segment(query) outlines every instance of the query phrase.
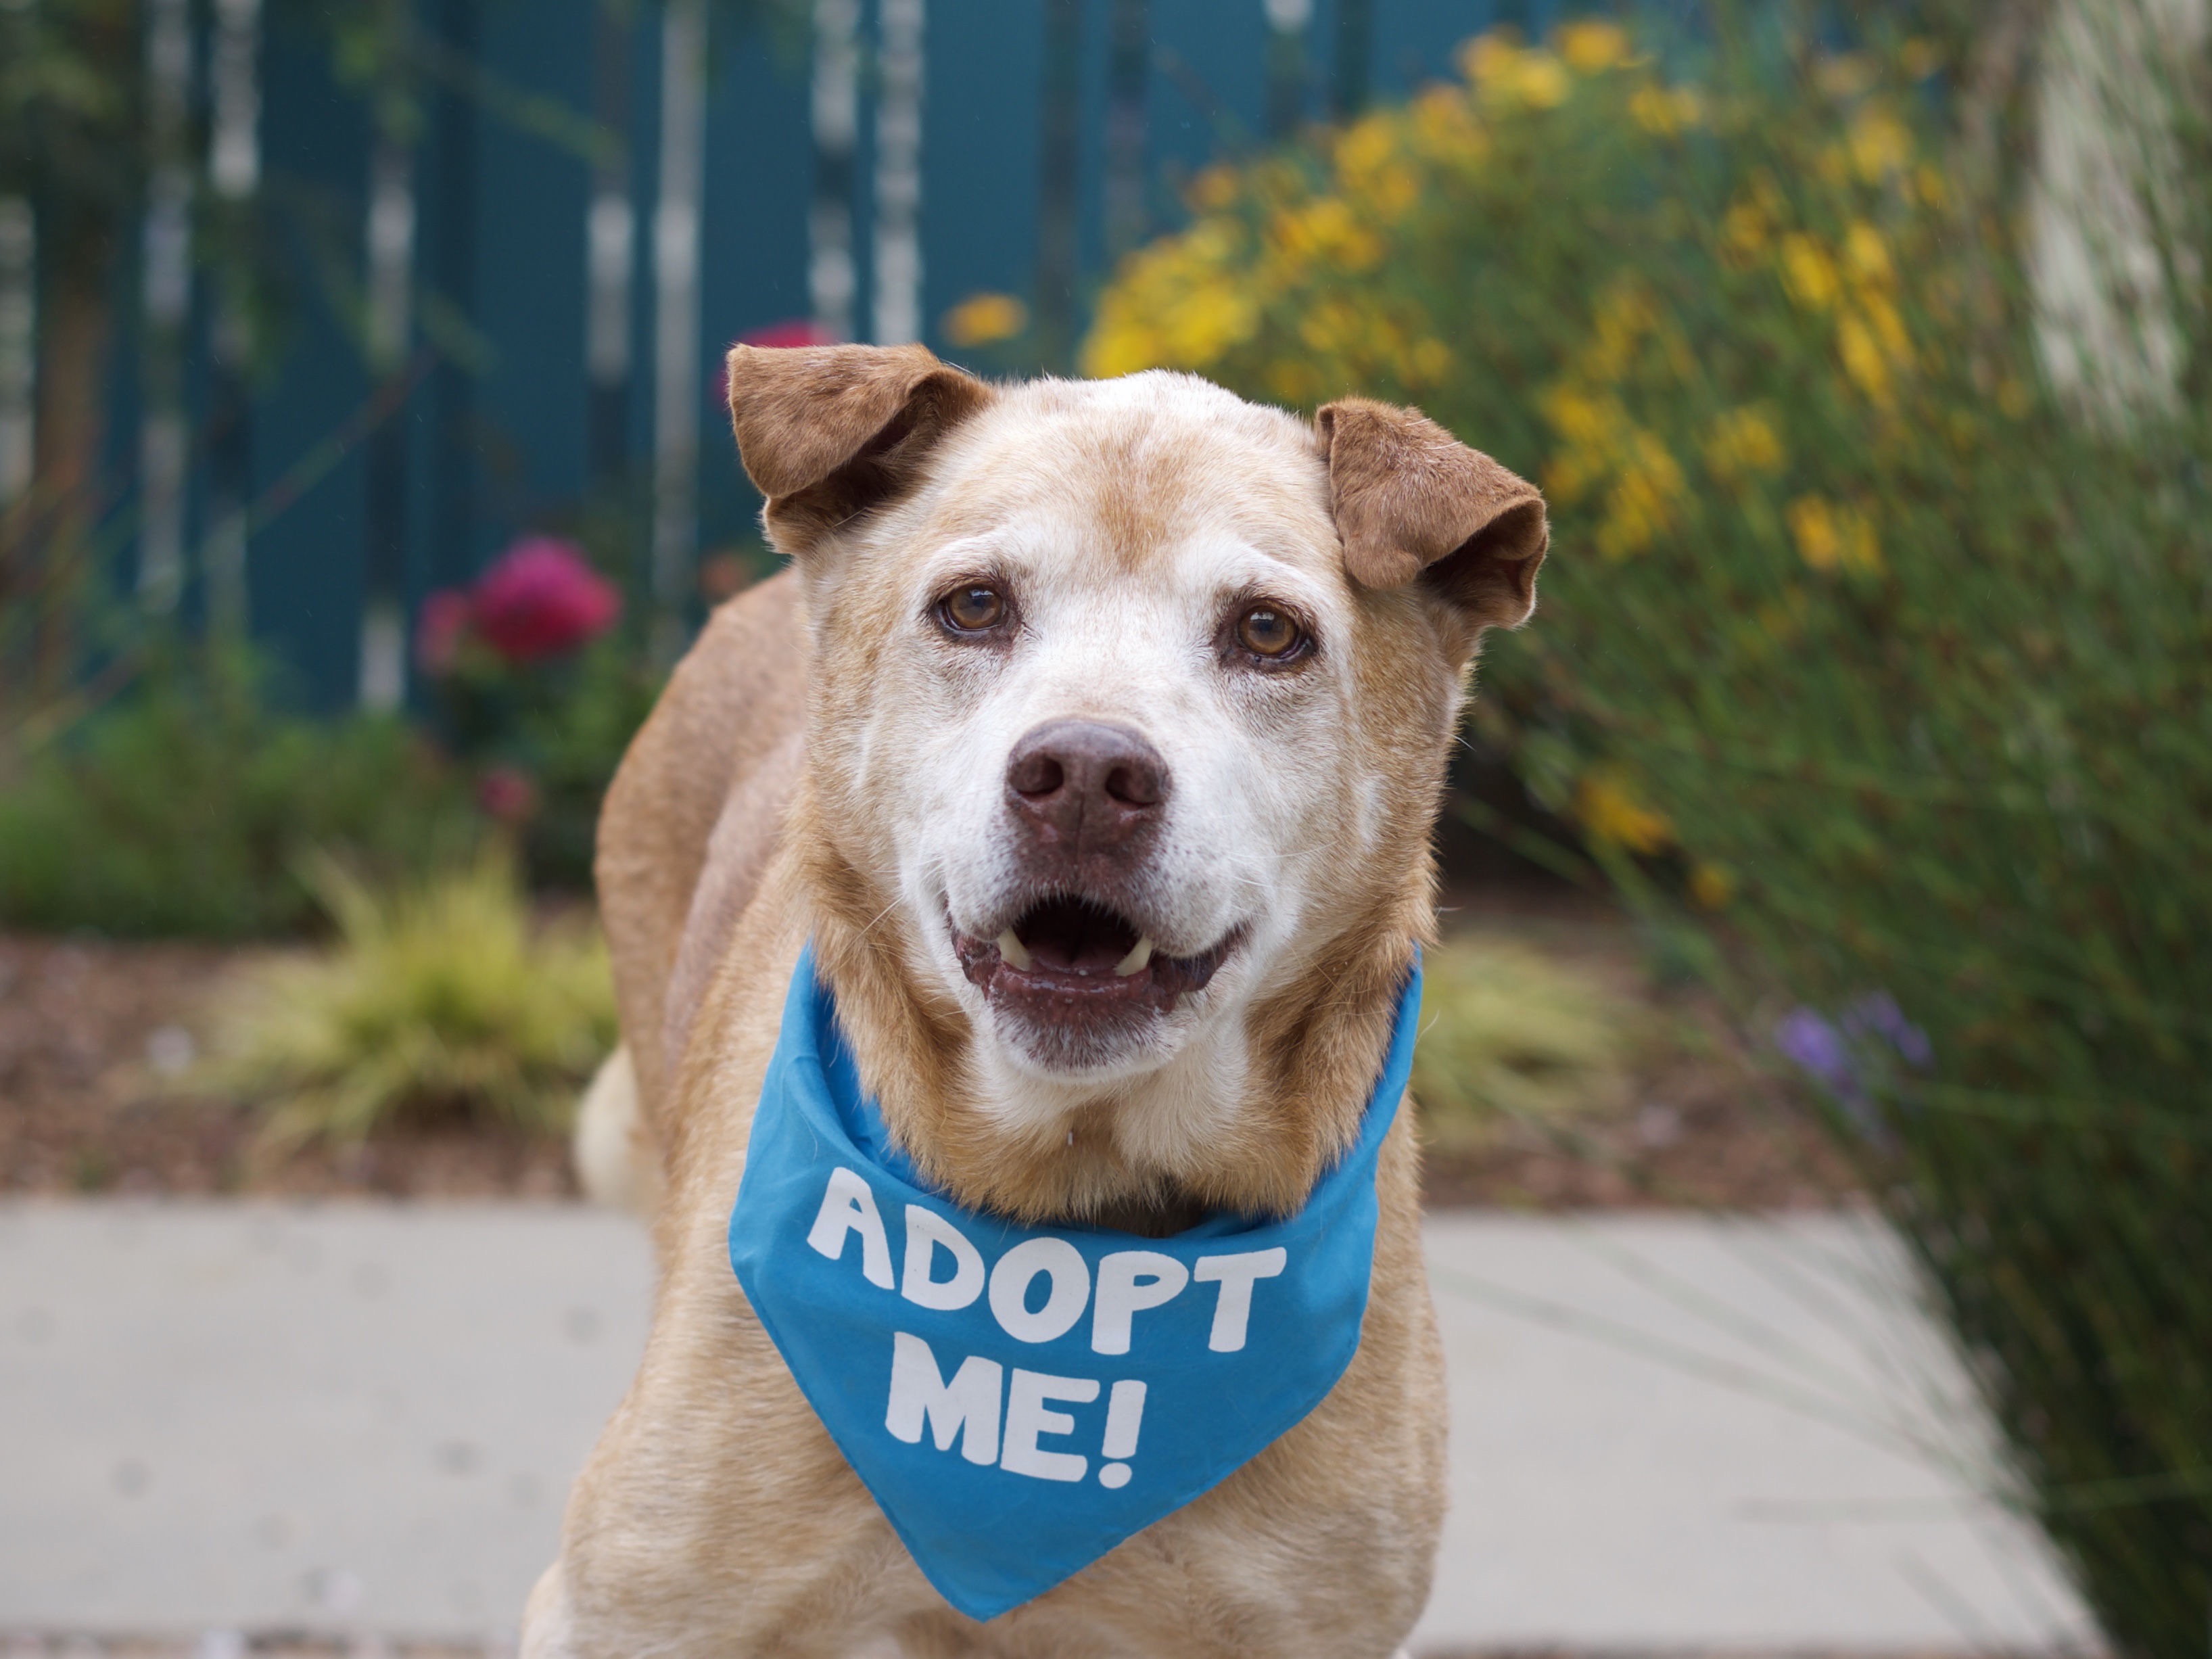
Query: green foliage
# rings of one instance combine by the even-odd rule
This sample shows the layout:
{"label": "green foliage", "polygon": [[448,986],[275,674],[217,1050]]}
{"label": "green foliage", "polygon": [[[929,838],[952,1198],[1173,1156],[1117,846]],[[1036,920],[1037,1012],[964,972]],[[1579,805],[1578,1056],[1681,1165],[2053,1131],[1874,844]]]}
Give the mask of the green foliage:
{"label": "green foliage", "polygon": [[1412,1086],[1429,1138],[1445,1146],[1478,1144],[1509,1120],[1553,1122],[1618,1105],[1629,1085],[1626,1069],[1636,1014],[1595,978],[1523,944],[1464,933],[1448,939],[1425,956],[1421,1035]]}
{"label": "green foliage", "polygon": [[611,983],[604,946],[593,931],[579,925],[533,926],[526,896],[506,856],[490,853],[471,865],[411,883],[373,889],[327,857],[313,860],[311,883],[338,929],[337,946],[321,961],[276,960],[264,966],[230,1000],[209,1081],[269,1104],[269,1135],[278,1146],[319,1140],[355,1144],[390,1126],[473,1117],[549,1133],[564,1130],[579,1088],[617,1040]]}
{"label": "green foliage", "polygon": [[244,668],[222,665],[161,670],[75,732],[21,761],[0,790],[0,922],[49,931],[85,927],[115,935],[189,934],[224,939],[295,931],[315,919],[315,900],[295,872],[306,849],[327,847],[374,870],[415,869],[472,844],[477,817],[447,767],[399,721],[358,715],[325,722],[272,713]]}
{"label": "green foliage", "polygon": [[133,0],[46,0],[46,3],[0,6],[0,192],[33,195],[85,213],[125,207],[136,198],[144,155],[143,128],[144,62]]}
{"label": "green foliage", "polygon": [[[1723,53],[1702,86],[1674,86],[1607,25],[1582,24],[1540,49],[1493,35],[1468,52],[1468,82],[1358,122],[1318,147],[1201,180],[1192,230],[1138,257],[1101,305],[1092,367],[1194,366],[1260,396],[1310,403],[1348,389],[1412,401],[1547,486],[1556,527],[1541,614],[1528,634],[1492,641],[1478,716],[1542,801],[1578,817],[1596,858],[1660,921],[1713,934],[1739,1006],[1763,1024],[1795,1002],[1791,1041],[1929,1277],[2008,1437],[2023,1501],[2069,1559],[2116,1653],[2201,1654],[2212,1580],[2212,428],[2201,275],[2212,254],[2212,176],[2200,124],[2176,123],[2176,162],[2131,181],[2156,207],[2179,392],[2113,416],[2047,383],[2007,200],[1991,193],[2020,167],[1968,167],[1915,56],[1829,58],[1796,45],[1753,71]],[[2123,166],[2157,167],[2160,147],[2121,137]]]}
{"label": "green foliage", "polygon": [[468,651],[435,685],[441,735],[449,748],[480,780],[480,800],[493,815],[511,819],[518,835],[526,872],[533,885],[590,890],[598,817],[604,794],[631,739],[653,708],[664,677],[647,665],[637,642],[619,634],[593,643],[573,659],[511,665],[481,650]]}

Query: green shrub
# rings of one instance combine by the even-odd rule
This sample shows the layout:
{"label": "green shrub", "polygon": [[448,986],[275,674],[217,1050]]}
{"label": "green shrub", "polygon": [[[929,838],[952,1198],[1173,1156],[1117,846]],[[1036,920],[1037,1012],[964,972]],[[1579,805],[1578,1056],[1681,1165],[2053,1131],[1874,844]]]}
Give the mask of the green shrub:
{"label": "green shrub", "polygon": [[274,713],[245,667],[221,662],[161,669],[69,736],[29,757],[0,783],[0,924],[52,930],[85,928],[117,935],[190,934],[227,939],[295,931],[314,920],[314,900],[295,872],[307,848],[329,847],[374,871],[411,870],[468,848],[477,818],[453,770],[398,720],[358,715],[324,721]]}
{"label": "green shrub", "polygon": [[354,1144],[389,1126],[473,1119],[550,1132],[564,1129],[579,1089],[616,1041],[611,984],[604,947],[593,931],[577,924],[536,926],[507,857],[493,853],[458,871],[383,890],[371,889],[331,859],[313,861],[311,883],[337,927],[337,946],[320,960],[280,959],[263,965],[229,996],[209,1082],[268,1104],[270,1136],[280,1147],[317,1139]]}
{"label": "green shrub", "polygon": [[1469,82],[1364,119],[1320,145],[1200,180],[1193,229],[1137,257],[1102,304],[1091,367],[1190,366],[1261,396],[1310,403],[1348,389],[1411,400],[1547,487],[1558,547],[1534,627],[1492,645],[1478,715],[1542,801],[1579,819],[1595,857],[1725,980],[1745,1014],[1809,1076],[1922,1263],[2011,1447],[2018,1495],[2061,1547],[2117,1653],[2200,1654],[2212,1585],[2212,420],[2201,273],[2212,267],[2212,167],[2197,127],[2154,202],[2181,351],[2177,413],[2152,400],[2125,422],[2070,413],[2043,375],[2001,167],[1967,168],[1914,61],[1784,52],[1781,77],[1724,57],[1702,88],[1673,86],[1608,26],[1583,24],[1537,49],[1493,35],[1468,52]]}
{"label": "green shrub", "polygon": [[1425,956],[1421,1033],[1412,1085],[1429,1139],[1445,1147],[1478,1145],[1507,1121],[1551,1122],[1617,1106],[1625,1098],[1634,1012],[1593,977],[1522,944],[1463,933],[1448,939]]}
{"label": "green shrub", "polygon": [[626,638],[600,641],[571,659],[517,668],[475,658],[437,684],[440,734],[458,762],[477,777],[479,804],[514,830],[532,886],[588,891],[592,886],[598,817],[605,793],[634,734],[652,710],[663,677],[644,666],[639,649]]}

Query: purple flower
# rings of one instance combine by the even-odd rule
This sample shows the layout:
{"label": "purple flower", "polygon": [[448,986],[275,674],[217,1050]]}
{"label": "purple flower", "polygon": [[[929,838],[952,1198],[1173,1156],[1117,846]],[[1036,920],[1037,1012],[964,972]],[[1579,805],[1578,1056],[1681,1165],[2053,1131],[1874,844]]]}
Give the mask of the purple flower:
{"label": "purple flower", "polygon": [[1838,1098],[1858,1098],[1862,1093],[1844,1032],[1814,1009],[1801,1006],[1784,1017],[1776,1027],[1775,1043],[1781,1053]]}
{"label": "purple flower", "polygon": [[1806,1073],[1863,1133],[1881,1139],[1887,1133],[1875,1107],[1869,1082],[1893,1074],[1897,1059],[1915,1069],[1926,1070],[1933,1064],[1933,1047],[1925,1032],[1908,1020],[1892,995],[1877,991],[1855,1000],[1834,1022],[1812,1008],[1800,1006],[1777,1024],[1773,1038],[1778,1051]]}
{"label": "purple flower", "polygon": [[1908,1021],[1893,996],[1886,992],[1875,992],[1858,1000],[1847,1009],[1842,1018],[1842,1031],[1852,1037],[1868,1034],[1885,1040],[1901,1059],[1917,1069],[1926,1069],[1933,1064],[1932,1045],[1925,1032]]}

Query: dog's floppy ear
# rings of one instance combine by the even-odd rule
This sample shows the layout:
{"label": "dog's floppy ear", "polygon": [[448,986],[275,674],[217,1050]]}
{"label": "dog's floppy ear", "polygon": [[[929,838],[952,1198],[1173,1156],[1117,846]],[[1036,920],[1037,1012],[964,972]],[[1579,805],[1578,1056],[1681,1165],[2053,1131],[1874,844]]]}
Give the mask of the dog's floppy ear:
{"label": "dog's floppy ear", "polygon": [[1316,416],[1316,434],[1328,473],[1333,510],[1351,577],[1364,587],[1395,589],[1418,579],[1463,622],[1466,650],[1489,625],[1516,626],[1534,610],[1535,575],[1548,544],[1545,507],[1538,489],[1495,461],[1464,445],[1417,410],[1351,397],[1323,406]]}
{"label": "dog's floppy ear", "polygon": [[739,344],[731,349],[726,363],[727,395],[733,429],[745,470],[767,500],[765,523],[781,550],[801,556],[825,532],[903,492],[918,476],[923,457],[945,433],[988,404],[994,394],[981,380],[944,363],[921,345],[760,348]]}

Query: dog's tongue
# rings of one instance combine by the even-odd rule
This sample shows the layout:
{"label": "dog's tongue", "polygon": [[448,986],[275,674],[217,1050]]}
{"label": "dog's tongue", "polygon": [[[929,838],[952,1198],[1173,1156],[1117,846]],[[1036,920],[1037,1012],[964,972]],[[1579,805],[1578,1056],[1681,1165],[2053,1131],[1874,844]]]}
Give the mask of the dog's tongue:
{"label": "dog's tongue", "polygon": [[1079,900],[1057,899],[1036,907],[1019,921],[1015,931],[1037,967],[1062,973],[1109,975],[1136,943],[1138,933],[1125,921],[1108,911]]}

